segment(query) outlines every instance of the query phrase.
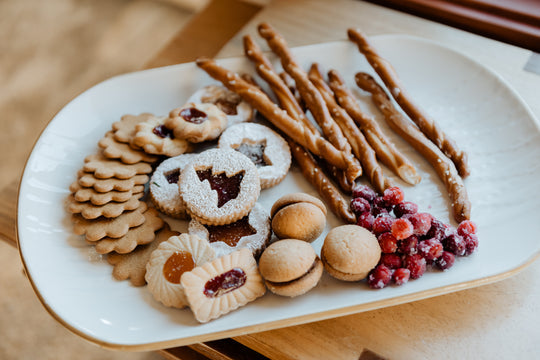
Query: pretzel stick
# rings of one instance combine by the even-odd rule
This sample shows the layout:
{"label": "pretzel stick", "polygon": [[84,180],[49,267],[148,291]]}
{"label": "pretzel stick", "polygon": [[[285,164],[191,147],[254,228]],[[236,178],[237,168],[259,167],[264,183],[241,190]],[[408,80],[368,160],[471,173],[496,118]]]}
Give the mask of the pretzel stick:
{"label": "pretzel stick", "polygon": [[332,119],[328,109],[321,95],[308,78],[306,73],[296,62],[283,37],[279,34],[267,23],[261,23],[258,28],[260,35],[265,39],[272,50],[281,60],[282,65],[285,71],[294,79],[301,96],[312,114],[314,118],[321,128],[323,134],[334,146],[345,154],[348,167],[346,170],[347,179],[352,183],[361,175],[361,166],[358,160],[352,154],[350,145],[337,124]]}
{"label": "pretzel stick", "polygon": [[453,161],[462,177],[467,177],[470,173],[467,158],[467,154],[459,149],[454,141],[448,137],[436,123],[433,119],[413,102],[412,98],[405,90],[397,74],[389,62],[378,54],[376,50],[369,42],[364,34],[359,29],[349,29],[348,32],[349,39],[357,45],[360,51],[366,58],[370,64],[380,77],[398,104],[411,119],[427,137]]}
{"label": "pretzel stick", "polygon": [[467,193],[465,186],[453,162],[434,144],[411,122],[402,115],[394,106],[390,98],[381,86],[369,75],[365,73],[358,73],[355,77],[357,83],[360,88],[371,93],[373,101],[378,108],[383,114],[389,126],[412,146],[429,162],[445,185],[452,202],[453,212],[455,220],[459,222],[470,218],[471,205]]}
{"label": "pretzel stick", "polygon": [[413,185],[419,183],[421,179],[412,163],[404,156],[384,134],[375,120],[363,112],[360,107],[351,91],[347,87],[344,81],[339,74],[334,70],[330,70],[328,74],[330,87],[333,91],[337,99],[338,104],[347,111],[350,116],[358,125],[379,159],[402,179],[408,183]]}
{"label": "pretzel stick", "polygon": [[329,207],[332,212],[348,223],[355,223],[356,221],[355,215],[351,211],[348,203],[343,197],[339,191],[326,176],[313,157],[306,150],[296,143],[288,139],[291,153],[301,170],[304,176],[316,189],[325,202]]}
{"label": "pretzel stick", "polygon": [[387,187],[391,186],[390,181],[384,177],[382,170],[376,159],[376,154],[367,141],[362,133],[345,110],[337,104],[332,91],[325,82],[317,64],[313,64],[308,72],[309,78],[319,91],[323,97],[334,119],[340,127],[351,145],[354,154],[360,161],[370,182],[378,193],[382,193]]}
{"label": "pretzel stick", "polygon": [[267,95],[256,86],[245,81],[237,74],[224,68],[211,59],[205,58],[199,58],[196,62],[197,65],[215,79],[221,82],[225,87],[239,95],[284,133],[316,155],[323,158],[329,163],[343,170],[347,169],[349,165],[345,154],[336,148],[330,143],[322,137],[312,133],[303,125],[291,117],[283,110],[269,99]]}

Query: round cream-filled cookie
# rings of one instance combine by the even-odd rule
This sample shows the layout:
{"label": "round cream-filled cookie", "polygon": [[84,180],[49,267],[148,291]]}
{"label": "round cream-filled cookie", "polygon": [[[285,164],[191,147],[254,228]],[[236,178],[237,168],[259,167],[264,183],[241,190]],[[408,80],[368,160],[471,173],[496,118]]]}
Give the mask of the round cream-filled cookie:
{"label": "round cream-filled cookie", "polygon": [[321,258],[328,273],[335,278],[346,281],[356,281],[364,279],[368,274],[370,270],[376,266],[381,256],[381,250],[377,238],[369,231],[357,225],[342,225],[331,230],[327,235],[321,250]]}
{"label": "round cream-filled cookie", "polygon": [[195,158],[198,154],[183,154],[165,160],[156,168],[149,183],[149,192],[150,198],[158,210],[169,216],[176,218],[183,219],[187,218],[185,207],[179,193],[178,182],[182,171],[186,164]]}
{"label": "round cream-filled cookie", "polygon": [[175,137],[180,139],[184,139],[190,142],[197,143],[205,141],[217,139],[221,134],[227,125],[227,115],[215,105],[210,103],[189,103],[179,108],[172,110],[169,115],[164,124],[167,128],[172,130]]}
{"label": "round cream-filled cookie", "polygon": [[195,92],[188,100],[188,102],[199,103],[210,103],[215,105],[226,114],[229,126],[244,122],[251,121],[254,116],[255,110],[237,94],[220,85],[208,85]]}
{"label": "round cream-filled cookie", "polygon": [[189,215],[205,225],[222,225],[229,224],[241,219],[249,213],[255,204],[260,194],[260,182],[257,169],[250,159],[244,155],[232,149],[218,149],[214,148],[203,152],[186,165],[180,176],[179,185],[179,191]]}
{"label": "round cream-filled cookie", "polygon": [[278,184],[284,179],[288,172],[291,164],[291,155],[289,147],[286,141],[277,133],[271,129],[263,125],[252,123],[242,123],[227,128],[220,137],[218,145],[221,148],[232,148],[242,153],[251,159],[257,167],[261,182],[261,189],[268,188]]}
{"label": "round cream-filled cookie", "polygon": [[316,286],[322,276],[323,270],[323,266],[321,261],[310,244],[304,241],[295,239],[286,239],[272,243],[262,254],[259,260],[259,270],[266,283],[267,288],[272,292],[278,295],[292,297],[298,296],[307,292]]}
{"label": "round cream-filled cookie", "polygon": [[254,256],[258,256],[265,248],[269,242],[271,237],[271,232],[269,216],[266,210],[260,205],[256,203],[254,207],[248,215],[237,221],[226,225],[204,225],[196,220],[192,219],[189,224],[189,233],[196,235],[210,242],[210,244],[216,252],[217,257],[223,256],[241,248],[247,248],[251,250]]}
{"label": "round cream-filled cookie", "polygon": [[213,260],[215,257],[215,251],[209,246],[208,242],[194,235],[182,234],[179,236],[172,236],[167,240],[161,243],[156,250],[153,251],[146,266],[146,272],[145,279],[148,284],[148,289],[156,299],[165,305],[171,307],[182,308],[188,305],[184,289],[180,281],[182,274],[191,271],[196,267]]}

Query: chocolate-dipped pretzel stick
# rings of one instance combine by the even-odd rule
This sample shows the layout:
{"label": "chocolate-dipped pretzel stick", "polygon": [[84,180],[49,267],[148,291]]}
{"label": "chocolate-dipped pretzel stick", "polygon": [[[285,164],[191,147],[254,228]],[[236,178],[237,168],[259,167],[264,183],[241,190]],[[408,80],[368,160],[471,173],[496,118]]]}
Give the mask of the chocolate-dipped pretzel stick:
{"label": "chocolate-dipped pretzel stick", "polygon": [[332,212],[348,223],[356,223],[356,218],[350,209],[348,202],[343,197],[337,188],[332,183],[318,164],[311,154],[299,145],[288,139],[291,153],[301,170],[303,175],[316,189],[325,202],[329,207]]}
{"label": "chocolate-dipped pretzel stick", "polygon": [[419,183],[421,179],[412,163],[398,150],[382,131],[376,121],[362,111],[354,96],[341,77],[335,70],[330,70],[328,74],[330,87],[334,93],[338,103],[341,107],[345,109],[350,116],[357,124],[380,160],[401,178],[408,183],[413,185]]}
{"label": "chocolate-dipped pretzel stick", "polygon": [[348,168],[349,162],[346,155],[322,137],[314,134],[302,124],[291,117],[277,105],[261,90],[256,86],[244,80],[237,74],[217,64],[214,60],[207,58],[198,58],[196,64],[213,78],[221,82],[225,87],[239,95],[284,133],[316,155],[340,169],[344,170]]}
{"label": "chocolate-dipped pretzel stick", "polygon": [[470,171],[467,159],[467,154],[459,149],[453,140],[448,137],[436,123],[433,119],[414,103],[411,97],[405,90],[398,76],[390,63],[379,55],[374,47],[369,42],[366,36],[359,29],[348,29],[348,38],[357,45],[360,51],[366,58],[370,64],[380,77],[398,104],[426,136],[454,162],[459,173],[463,177],[469,176]]}
{"label": "chocolate-dipped pretzel stick", "polygon": [[375,152],[371,147],[362,133],[348,114],[335,100],[334,95],[332,91],[325,82],[322,74],[317,64],[313,64],[310,69],[308,74],[309,78],[319,91],[323,97],[334,119],[340,127],[351,145],[354,154],[360,161],[366,175],[376,191],[382,194],[385,189],[391,185],[390,181],[384,176],[381,168],[377,161]]}
{"label": "chocolate-dipped pretzel stick", "polygon": [[361,175],[361,167],[359,161],[352,154],[350,145],[337,124],[332,119],[324,100],[319,92],[309,80],[305,71],[298,65],[288,47],[283,37],[279,34],[267,23],[263,23],[258,26],[259,34],[265,39],[272,50],[280,59],[284,69],[294,80],[301,96],[316,121],[319,125],[323,134],[333,145],[344,153],[349,165],[346,171],[347,179],[352,182]]}
{"label": "chocolate-dipped pretzel stick", "polygon": [[358,86],[364,90],[370,92],[374,103],[383,114],[389,126],[420,153],[431,165],[445,185],[452,202],[454,219],[459,222],[470,218],[471,205],[467,193],[465,186],[453,162],[415,126],[415,124],[406,119],[394,106],[390,98],[384,90],[369,74],[363,73],[358,73],[355,77]]}

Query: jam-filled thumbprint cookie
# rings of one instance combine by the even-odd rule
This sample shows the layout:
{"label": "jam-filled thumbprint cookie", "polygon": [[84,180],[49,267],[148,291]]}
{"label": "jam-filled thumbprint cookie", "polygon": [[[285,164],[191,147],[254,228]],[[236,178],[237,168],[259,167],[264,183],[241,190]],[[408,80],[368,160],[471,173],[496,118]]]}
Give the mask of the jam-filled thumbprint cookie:
{"label": "jam-filled thumbprint cookie", "polygon": [[174,109],[169,113],[169,117],[165,121],[165,126],[173,131],[173,135],[177,138],[184,139],[193,143],[198,143],[217,139],[221,134],[227,125],[227,115],[215,105],[211,104],[195,103],[188,103],[182,107]]}

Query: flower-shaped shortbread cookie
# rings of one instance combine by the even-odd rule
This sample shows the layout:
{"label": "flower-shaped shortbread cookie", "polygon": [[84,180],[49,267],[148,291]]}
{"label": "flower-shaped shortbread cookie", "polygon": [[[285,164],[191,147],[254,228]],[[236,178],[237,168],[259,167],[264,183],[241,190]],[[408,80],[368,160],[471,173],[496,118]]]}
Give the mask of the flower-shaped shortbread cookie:
{"label": "flower-shaped shortbread cookie", "polygon": [[188,103],[182,107],[175,109],[170,112],[169,116],[165,121],[165,125],[168,129],[172,129],[174,136],[178,138],[185,139],[191,142],[197,143],[218,138],[227,125],[227,115],[215,105],[210,103]]}
{"label": "flower-shaped shortbread cookie", "polygon": [[150,116],[145,121],[138,123],[135,127],[135,134],[132,142],[137,146],[143,148],[145,152],[152,154],[157,154],[171,157],[179,155],[189,151],[192,145],[185,139],[175,137],[173,131],[166,127],[164,124],[167,117],[160,117]]}

